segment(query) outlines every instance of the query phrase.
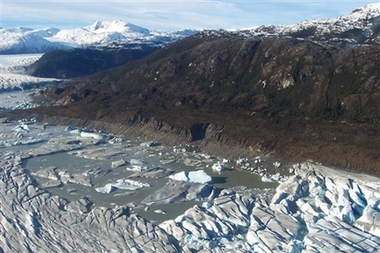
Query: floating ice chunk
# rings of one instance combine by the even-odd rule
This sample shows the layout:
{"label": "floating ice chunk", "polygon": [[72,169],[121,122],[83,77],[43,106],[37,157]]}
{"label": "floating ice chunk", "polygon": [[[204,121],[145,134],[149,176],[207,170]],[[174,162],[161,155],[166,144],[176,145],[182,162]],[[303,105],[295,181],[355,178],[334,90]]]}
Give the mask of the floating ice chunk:
{"label": "floating ice chunk", "polygon": [[169,176],[169,178],[174,180],[181,181],[204,184],[212,182],[212,178],[208,175],[202,170],[196,170],[198,171],[193,171],[187,172],[183,171]]}
{"label": "floating ice chunk", "polygon": [[96,191],[102,193],[110,193],[115,190],[115,187],[110,183],[111,184],[107,184],[103,187],[101,187],[95,188]]}
{"label": "floating ice chunk", "polygon": [[264,182],[278,182],[283,178],[280,173],[277,173],[273,175],[268,174],[264,174],[261,179]]}
{"label": "floating ice chunk", "polygon": [[42,139],[36,138],[32,138],[32,137],[26,140],[18,140],[13,143],[13,145],[29,145],[39,143],[45,141]]}
{"label": "floating ice chunk", "polygon": [[118,179],[116,184],[113,184],[113,186],[120,189],[131,190],[135,190],[146,187],[150,187],[151,186],[147,183],[145,183],[138,181],[127,179]]}
{"label": "floating ice chunk", "polygon": [[103,176],[109,173],[111,171],[108,169],[103,169],[99,167],[97,168],[93,168],[89,169],[82,173],[82,175],[87,176],[91,176],[96,178],[99,177]]}
{"label": "floating ice chunk", "polygon": [[141,165],[145,164],[145,162],[141,160],[137,159],[131,159],[130,162],[131,165]]}
{"label": "floating ice chunk", "polygon": [[49,188],[54,188],[62,186],[62,182],[61,181],[51,180],[50,181],[43,183],[41,186],[46,189]]}
{"label": "floating ice chunk", "polygon": [[220,172],[224,170],[224,167],[222,163],[218,162],[212,165],[212,167],[213,171],[218,172]]}
{"label": "floating ice chunk", "polygon": [[183,171],[178,173],[177,173],[173,175],[170,175],[169,178],[177,181],[184,181],[188,182],[187,172]]}
{"label": "floating ice chunk", "polygon": [[163,168],[159,167],[154,167],[156,168],[149,168],[138,171],[128,177],[131,178],[136,177],[151,178],[163,178],[168,176],[174,172],[170,169]]}
{"label": "floating ice chunk", "polygon": [[174,159],[168,159],[164,160],[160,160],[160,163],[165,164],[170,164],[176,162],[176,160]]}
{"label": "floating ice chunk", "polygon": [[105,137],[101,134],[100,133],[86,132],[80,132],[80,136],[86,138],[92,138],[96,140],[104,140]]}
{"label": "floating ice chunk", "polygon": [[191,166],[191,167],[195,166],[194,167],[198,166],[202,163],[201,161],[197,159],[185,158],[183,162],[186,166]]}
{"label": "floating ice chunk", "polygon": [[212,182],[212,178],[208,175],[202,170],[197,170],[199,171],[192,171],[188,173],[189,182],[198,183],[208,183]]}
{"label": "floating ice chunk", "polygon": [[134,171],[139,172],[144,171],[148,169],[149,168],[145,166],[133,165],[131,167],[127,167],[126,170],[130,171]]}
{"label": "floating ice chunk", "polygon": [[281,167],[282,164],[279,162],[274,162],[273,164],[276,169],[280,167]]}
{"label": "floating ice chunk", "polygon": [[145,198],[142,202],[147,205],[157,204],[161,204],[178,203],[188,201],[202,201],[213,198],[217,193],[212,185],[204,184],[192,183],[180,181],[172,182],[174,181],[169,181],[165,186],[159,189]]}
{"label": "floating ice chunk", "polygon": [[121,159],[117,161],[112,161],[111,166],[113,168],[118,168],[118,167],[126,165],[127,163],[125,160]]}
{"label": "floating ice chunk", "polygon": [[103,193],[110,193],[117,189],[130,190],[135,190],[146,187],[150,187],[150,185],[149,184],[138,181],[136,181],[128,179],[118,179],[116,183],[109,183],[102,187],[95,188],[96,191]]}
{"label": "floating ice chunk", "polygon": [[144,142],[139,145],[142,147],[155,147],[161,145],[159,142],[151,141],[147,142]]}
{"label": "floating ice chunk", "polygon": [[153,211],[156,213],[161,214],[166,214],[166,211],[158,209],[157,209]]}

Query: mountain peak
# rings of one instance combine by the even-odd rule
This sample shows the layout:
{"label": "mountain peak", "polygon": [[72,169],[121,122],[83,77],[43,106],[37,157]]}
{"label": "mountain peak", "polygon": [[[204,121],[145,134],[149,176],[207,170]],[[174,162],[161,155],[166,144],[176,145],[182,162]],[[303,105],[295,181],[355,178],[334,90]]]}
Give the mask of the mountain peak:
{"label": "mountain peak", "polygon": [[380,2],[378,3],[374,3],[368,4],[362,7],[358,8],[354,10],[353,10],[351,14],[356,13],[372,11],[378,11],[376,12],[380,13]]}
{"label": "mountain peak", "polygon": [[129,32],[145,34],[149,34],[151,32],[147,29],[130,23],[127,23],[121,20],[114,20],[112,21],[96,21],[91,25],[87,27],[86,28],[91,31],[98,33],[109,32],[117,32],[122,33],[127,31]]}

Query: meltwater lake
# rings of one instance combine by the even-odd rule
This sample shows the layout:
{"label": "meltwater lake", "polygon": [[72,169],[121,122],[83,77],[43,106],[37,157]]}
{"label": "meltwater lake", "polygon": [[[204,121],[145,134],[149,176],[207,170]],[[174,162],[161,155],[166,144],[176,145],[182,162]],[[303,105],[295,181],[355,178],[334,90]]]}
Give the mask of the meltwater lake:
{"label": "meltwater lake", "polygon": [[[250,164],[246,162],[233,161],[194,151],[190,146],[168,147],[152,141],[145,141],[138,139],[130,139],[126,136],[115,136],[103,133],[104,139],[96,139],[97,132],[84,131],[95,135],[91,137],[83,137],[77,133],[81,130],[70,127],[70,131],[64,127],[45,125],[41,122],[26,121],[28,122],[11,122],[1,124],[0,152],[12,151],[18,153],[24,158],[22,165],[36,181],[39,187],[44,189],[69,201],[74,201],[85,198],[89,201],[89,207],[99,206],[110,207],[128,205],[137,213],[150,221],[159,222],[174,218],[196,204],[200,205],[218,195],[221,190],[231,188],[242,193],[251,195],[270,200],[279,182],[262,182],[262,176],[246,170],[260,169],[265,172],[266,167],[273,166],[273,161],[260,158]],[[180,182],[169,178],[172,174],[192,171],[203,171],[205,176],[211,177],[210,181],[206,183],[207,187],[201,187],[193,190],[192,197],[186,196],[188,189],[181,187],[168,188],[168,183],[179,184]],[[113,187],[105,192],[100,189],[108,184],[115,184],[120,180],[128,180],[125,182],[137,182],[144,185],[143,187]],[[287,173],[286,164],[277,169],[283,173]],[[220,165],[219,171],[212,168],[216,165]]]}

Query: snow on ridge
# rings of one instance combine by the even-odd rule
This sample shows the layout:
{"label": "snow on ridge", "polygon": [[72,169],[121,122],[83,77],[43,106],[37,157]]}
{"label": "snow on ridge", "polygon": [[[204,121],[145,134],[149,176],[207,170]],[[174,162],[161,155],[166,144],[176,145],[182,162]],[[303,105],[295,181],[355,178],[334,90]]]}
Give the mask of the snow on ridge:
{"label": "snow on ridge", "polygon": [[96,33],[110,33],[114,32],[125,33],[126,31],[132,33],[138,33],[146,35],[150,34],[150,32],[148,29],[129,23],[125,23],[124,21],[120,20],[116,20],[112,21],[96,21],[91,25],[84,28]]}
{"label": "snow on ridge", "polygon": [[[353,10],[352,13],[333,18],[315,19],[305,20],[295,24],[289,25],[268,25],[256,26],[235,30],[229,30],[232,32],[245,33],[249,32],[249,35],[261,36],[282,35],[291,35],[303,37],[307,37],[322,40],[334,39],[338,37],[360,43],[372,39],[372,37],[380,25],[380,3],[373,3],[357,9]],[[357,37],[350,35],[345,35],[344,32],[350,32],[357,33]]]}

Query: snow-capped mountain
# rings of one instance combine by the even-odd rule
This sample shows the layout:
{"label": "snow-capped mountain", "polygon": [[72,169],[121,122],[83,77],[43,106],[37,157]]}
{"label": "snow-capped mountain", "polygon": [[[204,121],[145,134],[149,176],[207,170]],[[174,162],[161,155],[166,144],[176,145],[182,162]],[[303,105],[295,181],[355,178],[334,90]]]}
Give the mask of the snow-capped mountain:
{"label": "snow-capped mountain", "polygon": [[238,30],[245,33],[264,36],[273,35],[285,35],[302,38],[307,38],[320,41],[335,40],[346,40],[355,43],[369,43],[371,42],[380,43],[380,3],[373,3],[352,11],[352,13],[335,18],[312,20],[306,20],[294,25],[264,26],[260,26]]}
{"label": "snow-capped mountain", "polygon": [[97,21],[91,25],[80,28],[65,30],[60,30],[56,28],[49,28],[36,30],[28,28],[14,28],[10,29],[0,28],[0,36],[5,39],[0,40],[0,54],[39,53],[43,53],[57,49],[100,47],[123,47],[132,44],[151,44],[159,46],[193,34],[197,31],[191,30],[187,30],[171,32],[167,32],[151,31],[145,28],[118,20],[113,21]]}
{"label": "snow-capped mountain", "polygon": [[38,53],[45,52],[57,49],[63,49],[68,48],[60,43],[54,43],[46,39],[49,33],[46,31],[38,30],[38,31],[27,29],[0,29],[0,37],[2,38],[0,41],[0,54],[8,54],[31,53]]}
{"label": "snow-capped mountain", "polygon": [[[194,30],[186,30],[170,32],[163,32],[151,30],[119,20],[112,21],[96,21],[91,25],[80,28],[65,30],[60,30],[56,28],[49,28],[37,30],[22,27],[10,29],[0,28],[0,35],[2,39],[0,42],[0,54],[31,53],[42,53],[56,49],[79,48],[114,47],[124,47],[129,45],[146,44],[161,46],[174,41],[198,32]],[[268,36],[279,35],[310,39],[319,41],[340,40],[346,40],[353,43],[380,43],[380,3],[373,3],[357,9],[350,14],[330,19],[308,20],[303,21],[294,25],[259,26],[231,31],[233,33],[237,33],[248,36]]]}

